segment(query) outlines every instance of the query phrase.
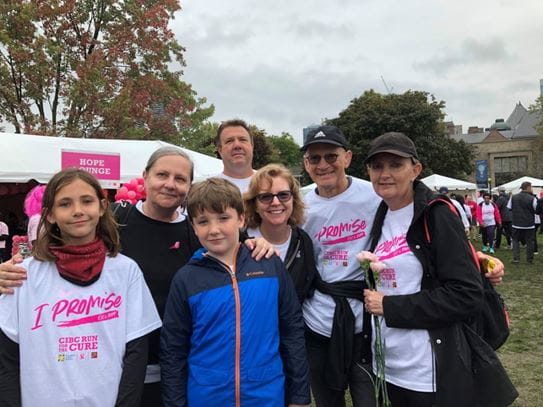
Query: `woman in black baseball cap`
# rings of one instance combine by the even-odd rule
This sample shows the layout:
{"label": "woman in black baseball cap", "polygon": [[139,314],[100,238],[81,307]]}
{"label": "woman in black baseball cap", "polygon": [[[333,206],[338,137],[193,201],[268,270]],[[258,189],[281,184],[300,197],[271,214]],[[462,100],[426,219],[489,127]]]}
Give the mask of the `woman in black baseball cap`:
{"label": "woman in black baseball cap", "polygon": [[415,145],[404,133],[390,132],[373,139],[365,162],[374,190],[383,200],[377,212],[371,232],[372,250],[384,264],[375,290],[364,290],[365,307],[371,314],[383,317],[378,319],[384,343],[387,390],[393,406],[477,406],[473,377],[467,363],[471,357],[461,330],[462,322],[473,316],[482,304],[482,286],[476,262],[465,234],[461,219],[445,196],[438,202],[434,193],[417,179],[422,170]]}

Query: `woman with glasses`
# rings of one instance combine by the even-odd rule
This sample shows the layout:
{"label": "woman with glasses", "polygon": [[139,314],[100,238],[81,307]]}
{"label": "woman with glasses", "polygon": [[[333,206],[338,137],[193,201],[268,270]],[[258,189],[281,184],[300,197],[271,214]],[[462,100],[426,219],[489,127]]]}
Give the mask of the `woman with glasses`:
{"label": "woman with glasses", "polygon": [[300,303],[308,296],[316,273],[312,243],[310,237],[298,226],[304,222],[304,206],[300,192],[299,184],[288,170],[280,164],[270,164],[258,170],[253,176],[248,189],[244,196],[245,211],[248,235],[252,237],[262,237],[274,245],[278,252],[294,282]]}

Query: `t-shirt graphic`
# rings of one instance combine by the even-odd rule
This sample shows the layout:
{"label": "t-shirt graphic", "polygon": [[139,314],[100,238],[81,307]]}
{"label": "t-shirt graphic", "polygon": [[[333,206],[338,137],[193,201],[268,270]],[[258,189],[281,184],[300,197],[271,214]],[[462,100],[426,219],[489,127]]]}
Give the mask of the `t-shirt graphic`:
{"label": "t-shirt graphic", "polygon": [[32,258],[26,259],[22,266],[28,269],[28,278],[24,285],[16,290],[14,296],[0,296],[0,329],[12,340],[20,344],[21,388],[33,390],[22,392],[23,406],[114,406],[122,371],[122,360],[127,342],[145,335],[161,326],[160,318],[140,270],[134,261],[122,255],[112,258],[107,256],[100,278],[94,283],[85,287],[72,284],[60,277],[54,263],[38,261]]}
{"label": "t-shirt graphic", "polygon": [[[304,197],[307,208],[307,220],[302,228],[312,237],[317,268],[322,279],[327,282],[362,280],[364,276],[356,257],[359,252],[367,249],[369,242],[369,234],[380,199],[375,193],[369,182],[352,177],[352,181],[348,189],[340,194],[330,198],[323,197],[311,191]],[[330,336],[335,306],[335,302],[331,297],[316,290],[313,296],[304,301],[303,307],[304,319],[310,329],[324,336]],[[355,318],[355,332],[362,332],[363,316],[363,307],[360,301],[353,299],[348,299]]]}
{"label": "t-shirt graphic", "polygon": [[[409,295],[420,291],[423,272],[422,266],[409,247],[406,239],[406,235],[413,216],[414,206],[412,204],[395,211],[388,211],[383,224],[381,236],[374,252],[387,267],[381,272],[377,289],[387,295]],[[433,367],[432,352],[428,331],[420,329],[401,329],[388,327],[382,318],[381,323],[381,329],[385,342],[385,372],[387,380],[395,385],[416,391],[427,392],[434,391]]]}

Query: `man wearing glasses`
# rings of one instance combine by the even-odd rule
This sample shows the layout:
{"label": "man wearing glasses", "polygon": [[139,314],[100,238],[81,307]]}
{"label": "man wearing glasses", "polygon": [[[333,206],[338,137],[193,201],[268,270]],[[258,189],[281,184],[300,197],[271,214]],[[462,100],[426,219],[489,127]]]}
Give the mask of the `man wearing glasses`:
{"label": "man wearing glasses", "polygon": [[345,405],[344,391],[349,386],[354,406],[374,406],[373,389],[370,377],[371,367],[371,334],[370,318],[364,316],[362,291],[365,287],[362,271],[354,255],[368,248],[369,236],[374,216],[380,201],[369,182],[345,174],[351,162],[352,153],[348,148],[347,140],[339,129],[333,126],[321,126],[311,130],[302,148],[305,169],[318,187],[305,196],[307,220],[303,228],[312,238],[319,275],[314,295],[304,302],[303,310],[306,327],[306,343],[311,373],[311,388],[318,407],[336,407]]}

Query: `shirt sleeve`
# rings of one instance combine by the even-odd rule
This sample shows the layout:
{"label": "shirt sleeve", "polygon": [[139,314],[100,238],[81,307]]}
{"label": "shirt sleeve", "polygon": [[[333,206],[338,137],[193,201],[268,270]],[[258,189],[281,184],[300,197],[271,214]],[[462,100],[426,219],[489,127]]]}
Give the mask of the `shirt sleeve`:
{"label": "shirt sleeve", "polygon": [[127,295],[126,311],[127,315],[127,334],[126,341],[127,343],[137,338],[141,337],[154,330],[160,328],[162,324],[157,310],[148,287],[146,284],[141,271],[134,261],[131,266],[133,267],[131,280]]}
{"label": "shirt sleeve", "polygon": [[18,306],[19,293],[22,288],[16,289],[14,294],[10,295],[0,295],[0,330],[12,341],[18,344],[19,342],[19,329]]}

